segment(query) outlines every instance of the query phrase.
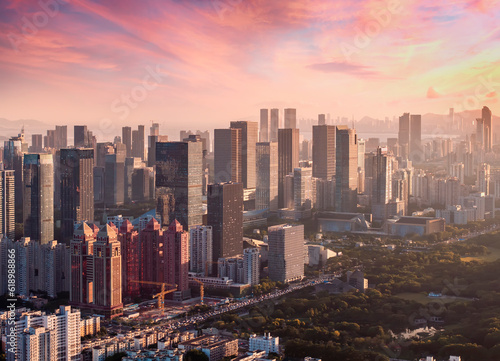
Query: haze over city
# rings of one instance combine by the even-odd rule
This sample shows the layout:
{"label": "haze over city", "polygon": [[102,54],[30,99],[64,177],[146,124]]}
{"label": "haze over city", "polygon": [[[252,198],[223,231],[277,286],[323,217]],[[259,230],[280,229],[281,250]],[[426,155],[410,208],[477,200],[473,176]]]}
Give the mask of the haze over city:
{"label": "haze over city", "polygon": [[[219,127],[231,120],[258,120],[258,109],[264,107],[297,107],[299,118],[315,118],[318,113],[357,119],[367,116],[379,118],[398,116],[404,112],[447,114],[449,108],[479,109],[486,104],[498,115],[499,55],[498,1],[483,0],[425,1],[289,1],[237,0],[205,1],[197,0],[175,1],[59,1],[44,7],[43,2],[6,0],[0,3],[0,30],[5,36],[0,37],[0,66],[2,109],[0,116],[9,120],[34,119],[49,125],[83,123],[108,130],[151,120],[161,122],[165,132],[180,130],[180,123],[195,127]],[[140,89],[146,76],[150,89]]]}

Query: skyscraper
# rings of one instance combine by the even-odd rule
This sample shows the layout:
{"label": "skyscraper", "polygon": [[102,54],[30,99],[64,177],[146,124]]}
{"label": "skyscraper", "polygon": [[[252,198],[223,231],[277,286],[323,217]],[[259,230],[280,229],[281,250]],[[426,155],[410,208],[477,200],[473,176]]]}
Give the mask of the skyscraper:
{"label": "skyscraper", "polygon": [[61,149],[60,154],[60,163],[59,167],[61,188],[61,234],[64,239],[68,239],[73,235],[74,223],[83,221],[94,222],[94,191],[93,187],[94,183],[93,177],[94,153],[94,149]]}
{"label": "skyscraper", "polygon": [[295,210],[304,210],[311,209],[314,203],[314,192],[312,178],[312,168],[295,168],[293,172],[293,202]]}
{"label": "skyscraper", "polygon": [[338,126],[336,133],[336,180],[335,207],[337,212],[356,212],[357,206],[357,167],[358,158],[357,149],[357,136],[354,129],[349,129],[345,126]]}
{"label": "skyscraper", "polygon": [[207,224],[212,227],[213,237],[213,259],[216,260],[223,257],[232,257],[243,253],[243,187],[242,183],[238,183],[228,182],[229,183],[211,184],[208,187],[207,202]]}
{"label": "skyscraper", "polygon": [[131,127],[122,127],[122,143],[125,144],[126,148],[126,155],[127,157],[131,157],[132,155],[132,131]]}
{"label": "skyscraper", "polygon": [[284,128],[287,129],[293,129],[297,128],[296,115],[296,109],[291,108],[287,108],[285,109],[284,110]]}
{"label": "skyscraper", "polygon": [[485,128],[484,119],[482,118],[477,118],[476,121],[476,133],[475,135],[477,147],[480,149],[485,149],[486,140],[485,139]]}
{"label": "skyscraper", "polygon": [[336,145],[336,126],[328,125],[318,125],[313,127],[313,168],[312,166],[313,177],[327,180],[331,179],[335,176],[336,166],[336,153],[335,149]]}
{"label": "skyscraper", "polygon": [[372,190],[371,195],[372,211],[374,219],[381,220],[385,219],[390,216],[388,208],[388,204],[392,201],[392,157],[382,153],[382,149],[378,147],[376,154],[371,156],[371,160],[369,163],[371,166],[371,179]]}
{"label": "skyscraper", "polygon": [[216,183],[226,182],[230,181],[235,182],[242,182],[242,161],[242,130],[234,127],[229,129],[214,129],[214,178]]}
{"label": "skyscraper", "polygon": [[141,268],[140,240],[138,232],[134,228],[130,221],[126,219],[119,228],[118,239],[121,245],[122,263],[122,288],[123,296],[131,298],[136,297],[140,295],[140,289],[139,284],[131,281],[140,280]]}
{"label": "skyscraper", "polygon": [[89,141],[89,133],[86,125],[75,125],[74,128],[74,147],[76,148],[85,147],[89,147],[90,142]]}
{"label": "skyscraper", "polygon": [[410,160],[415,163],[423,162],[424,158],[423,150],[421,142],[421,115],[416,115],[412,114],[410,117]]}
{"label": "skyscraper", "polygon": [[93,256],[94,244],[98,230],[99,229],[82,221],[75,230],[70,245],[71,269],[70,304],[78,306],[94,302],[93,287]]}
{"label": "skyscraper", "polygon": [[268,142],[269,140],[270,115],[269,110],[270,109],[260,109],[260,122],[259,141],[262,142]]}
{"label": "skyscraper", "polygon": [[132,156],[141,158],[143,161],[145,158],[145,129],[144,125],[139,125],[137,130],[132,131]]}
{"label": "skyscraper", "polygon": [[38,153],[42,152],[43,148],[43,138],[42,134],[32,134],[32,144],[28,151],[31,153]]}
{"label": "skyscraper", "polygon": [[[23,195],[22,197],[23,187],[23,165],[24,155],[27,151],[27,145],[24,141],[24,128],[17,137],[12,137],[7,141],[4,142],[3,159],[3,169],[8,170],[15,170],[15,190],[16,194],[15,201],[16,208],[22,209]],[[16,223],[22,223],[22,213],[18,213],[16,216]]]}
{"label": "skyscraper", "polygon": [[244,267],[243,282],[246,284],[255,285],[259,284],[260,278],[260,254],[259,249],[255,248],[246,248],[243,253]]}
{"label": "skyscraper", "polygon": [[153,167],[156,163],[156,143],[159,142],[166,142],[168,141],[168,137],[167,135],[163,135],[155,134],[156,135],[152,135],[148,136],[148,145],[147,166],[149,167]]}
{"label": "skyscraper", "polygon": [[492,117],[492,113],[490,109],[486,106],[485,105],[482,109],[482,118],[484,126],[484,138],[485,142],[484,143],[486,152],[492,152],[493,138]]}
{"label": "skyscraper", "polygon": [[403,159],[408,159],[410,150],[410,113],[405,113],[399,117],[399,122],[398,143],[399,141],[401,155]]}
{"label": "skyscraper", "polygon": [[318,114],[318,125],[326,125],[326,118],[325,114]]}
{"label": "skyscraper", "polygon": [[44,244],[48,243],[54,239],[54,167],[52,154],[24,154],[24,200],[23,204],[24,230],[24,236]]}
{"label": "skyscraper", "polygon": [[160,142],[156,143],[156,180],[157,212],[161,217],[163,226],[171,224],[174,220],[178,220],[185,229],[189,229],[192,226],[202,224],[202,141],[193,142]]}
{"label": "skyscraper", "polygon": [[159,123],[155,123],[153,122],[150,128],[150,135],[153,136],[157,136],[161,133],[159,131],[160,125]]}
{"label": "skyscraper", "polygon": [[236,128],[241,130],[241,142],[242,160],[241,164],[242,172],[242,180],[244,188],[255,188],[256,184],[256,145],[258,137],[258,122],[238,121],[234,121],[229,124],[232,129]]}
{"label": "skyscraper", "polygon": [[[165,277],[164,266],[164,242],[163,231],[161,226],[155,218],[151,218],[145,228],[141,229],[139,234],[140,238],[141,256],[141,266],[140,270],[141,280],[155,282],[164,282]],[[145,295],[150,293],[159,288],[147,285],[140,285],[141,293]]]}
{"label": "skyscraper", "polygon": [[54,138],[54,147],[57,149],[62,149],[67,147],[68,146],[67,141],[67,125],[59,126],[55,125]]}
{"label": "skyscraper", "polygon": [[278,142],[266,142],[264,143],[257,143],[256,149],[257,157],[256,164],[257,172],[256,193],[255,197],[256,207],[257,210],[268,209],[271,211],[278,211]]}
{"label": "skyscraper", "polygon": [[177,284],[177,290],[174,294],[174,299],[178,300],[182,300],[190,297],[190,291],[188,283],[189,261],[189,235],[178,221],[175,219],[164,233],[165,243],[164,255],[165,259],[165,282],[169,284]]}
{"label": "skyscraper", "polygon": [[209,266],[213,260],[213,241],[212,226],[200,226],[191,227],[190,232],[190,272],[203,273],[206,277],[205,272],[208,263]]}
{"label": "skyscraper", "polygon": [[284,225],[273,226],[268,228],[269,260],[269,265],[273,265],[269,269],[269,278],[274,281],[285,282],[289,282],[294,280],[301,279],[304,275],[304,225],[298,225],[295,226],[282,224]]}
{"label": "skyscraper", "polygon": [[125,174],[125,151],[115,154],[107,154],[105,157],[105,168],[104,191],[104,201],[107,206],[123,204],[125,192],[124,188]]}
{"label": "skyscraper", "polygon": [[479,165],[477,173],[477,187],[479,192],[484,192],[486,196],[490,194],[490,179],[491,181],[490,172],[490,165],[487,163],[483,163]]}
{"label": "skyscraper", "polygon": [[13,240],[15,235],[15,193],[15,170],[0,170],[0,234],[2,234],[6,237]]}
{"label": "skyscraper", "polygon": [[122,268],[121,245],[118,239],[116,227],[106,223],[97,234],[96,241],[93,245],[93,262],[94,266],[93,273],[94,278],[92,283],[94,287],[94,303],[91,308],[93,311],[103,315],[108,318],[113,318],[119,316],[123,313],[122,292],[122,279],[121,272]]}
{"label": "skyscraper", "polygon": [[299,130],[290,128],[286,129],[279,129],[278,134],[278,168],[278,208],[284,208],[284,182],[287,175],[293,171],[293,169],[299,166]]}
{"label": "skyscraper", "polygon": [[272,142],[277,142],[278,140],[278,130],[280,125],[279,110],[279,109],[274,108],[270,110],[270,120],[269,141]]}

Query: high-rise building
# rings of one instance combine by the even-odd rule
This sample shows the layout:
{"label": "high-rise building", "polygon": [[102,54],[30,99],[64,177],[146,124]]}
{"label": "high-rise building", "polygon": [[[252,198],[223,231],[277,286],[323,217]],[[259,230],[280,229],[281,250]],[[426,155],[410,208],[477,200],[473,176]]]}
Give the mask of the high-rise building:
{"label": "high-rise building", "polygon": [[[145,228],[141,229],[139,234],[140,238],[141,252],[141,267],[140,272],[142,281],[159,282],[164,282],[165,277],[164,266],[164,242],[163,231],[159,222],[155,218],[151,218]],[[148,285],[140,285],[141,293],[145,295],[149,294],[158,289],[158,287],[152,287]]]}
{"label": "high-rise building", "polygon": [[[15,204],[17,209],[22,209],[23,195],[22,197],[23,187],[23,165],[24,155],[28,150],[27,144],[24,140],[24,128],[19,135],[15,137],[11,137],[9,140],[4,142],[3,157],[3,170],[15,170],[15,192],[17,196],[15,198]],[[22,214],[20,211],[16,216],[16,223],[23,223]]]}
{"label": "high-rise building", "polygon": [[100,230],[94,225],[90,226],[83,221],[76,230],[70,247],[71,257],[71,276],[70,303],[78,307],[110,318],[118,317],[123,313],[122,292],[122,264],[121,245],[118,240],[117,229],[113,224],[105,224]]}
{"label": "high-rise building", "polygon": [[287,129],[293,129],[297,128],[296,111],[296,109],[291,108],[287,108],[285,109],[284,110],[284,128]]}
{"label": "high-rise building", "polygon": [[42,134],[32,134],[32,144],[30,148],[29,149],[30,153],[38,153],[42,152],[43,148],[43,138]]}
{"label": "high-rise building", "polygon": [[243,160],[242,153],[242,130],[234,127],[229,129],[214,129],[214,177],[215,183],[219,183],[231,181],[234,182],[242,182],[242,164]]}
{"label": "high-rise building", "polygon": [[410,157],[409,157],[412,162],[417,163],[421,162],[425,159],[421,142],[421,115],[416,115],[412,114],[410,117]]}
{"label": "high-rise building", "polygon": [[145,158],[145,129],[144,125],[139,125],[137,130],[132,131],[132,147],[131,151],[133,157],[138,157],[142,159],[143,161]]}
{"label": "high-rise building", "polygon": [[152,136],[156,136],[160,135],[160,130],[159,132],[160,125],[159,123],[155,123],[153,122],[150,128],[150,135]]}
{"label": "high-rise building", "polygon": [[125,151],[115,154],[109,154],[105,156],[105,168],[104,191],[104,201],[107,206],[123,204],[125,192],[124,188],[125,174]]}
{"label": "high-rise building", "polygon": [[143,163],[140,158],[130,157],[125,158],[124,171],[124,186],[123,184],[124,192],[124,202],[128,203],[134,200],[145,200],[141,198],[137,199],[132,197],[133,191],[133,179],[134,171],[143,168]]}
{"label": "high-rise building", "polygon": [[36,326],[34,327],[30,327],[23,330],[17,335],[17,349],[18,353],[16,359],[19,361],[37,361],[56,360],[56,346],[55,337],[56,333],[42,326]]}
{"label": "high-rise building", "polygon": [[318,114],[318,125],[326,125],[326,118],[325,114]]}
{"label": "high-rise building", "polygon": [[328,125],[318,125],[313,127],[313,162],[312,173],[313,177],[328,180],[335,177],[336,165],[336,126]]}
{"label": "high-rise building", "polygon": [[212,227],[213,237],[213,259],[216,260],[223,257],[233,257],[243,252],[243,187],[242,183],[238,183],[228,182],[228,183],[211,184],[208,186],[207,203],[207,224]]}
{"label": "high-rise building", "polygon": [[257,175],[255,201],[257,210],[269,209],[269,211],[278,211],[278,142],[264,142],[262,143],[257,143],[256,149],[257,157],[256,161]]}
{"label": "high-rise building", "polygon": [[164,246],[165,282],[169,284],[177,284],[177,290],[174,294],[174,300],[182,300],[190,297],[190,291],[188,283],[189,261],[189,235],[178,221],[175,219],[164,233]]}
{"label": "high-rise building", "polygon": [[74,147],[77,148],[83,148],[90,147],[91,143],[89,137],[89,132],[86,125],[75,125],[74,128]]}
{"label": "high-rise building", "polygon": [[81,315],[80,310],[73,309],[69,306],[60,306],[56,313],[52,314],[46,314],[45,312],[35,311],[16,315],[13,324],[9,324],[7,328],[7,333],[12,333],[19,336],[15,338],[14,345],[8,348],[6,355],[6,360],[11,361],[50,361],[54,360],[63,361],[81,361],[81,350],[80,323]]}
{"label": "high-rise building", "polygon": [[118,240],[121,244],[122,266],[122,292],[124,297],[133,298],[140,295],[140,288],[138,283],[131,281],[136,281],[140,280],[141,264],[141,255],[140,240],[138,232],[134,228],[131,222],[128,219],[124,220],[119,229],[118,236]]}
{"label": "high-rise building", "polygon": [[67,148],[68,145],[67,140],[67,125],[59,126],[55,125],[54,138],[54,148],[59,149]]}
{"label": "high-rise building", "polygon": [[477,173],[477,187],[479,192],[484,192],[486,196],[490,194],[490,165],[486,163],[483,163],[479,165]]}
{"label": "high-rise building", "polygon": [[410,113],[405,113],[399,117],[399,125],[398,140],[400,148],[401,156],[404,159],[408,159],[410,150]]}
{"label": "high-rise building", "polygon": [[73,234],[74,226],[74,222],[86,221],[90,222],[94,222],[94,187],[93,170],[94,164],[94,149],[61,149],[60,154],[60,162],[59,166],[61,189],[61,234],[64,239],[69,239]]}
{"label": "high-rise building", "polygon": [[293,169],[299,166],[299,129],[279,129],[278,134],[278,208],[284,208],[284,187],[285,177],[293,171]]}
{"label": "high-rise building", "polygon": [[122,278],[121,274],[122,266],[121,246],[118,240],[117,228],[109,224],[105,224],[100,230],[93,245],[94,262],[94,269],[93,273],[94,277],[93,283],[94,287],[94,304],[92,307],[93,311],[104,315],[109,318],[120,316],[123,312],[122,293]]}
{"label": "high-rise building", "polygon": [[24,200],[23,204],[24,230],[24,236],[44,244],[48,243],[54,239],[54,167],[52,154],[24,154]]}
{"label": "high-rise building", "polygon": [[372,185],[371,197],[372,211],[374,219],[381,220],[388,218],[391,214],[388,204],[392,201],[392,157],[382,153],[382,149],[378,148],[376,154],[371,156],[371,160],[369,163],[371,167],[371,187]]}
{"label": "high-rise building", "polygon": [[199,225],[191,228],[190,231],[190,272],[203,273],[206,277],[205,272],[213,261],[213,243],[212,226],[203,226]]}
{"label": "high-rise building", "polygon": [[363,172],[365,172],[365,153],[366,149],[365,144],[365,140],[359,139],[358,140],[358,169],[359,169]]}
{"label": "high-rise building", "polygon": [[259,284],[260,278],[260,253],[258,248],[246,248],[243,253],[244,268],[243,281],[246,284],[255,285]]}
{"label": "high-rise building", "polygon": [[315,202],[315,198],[314,185],[312,179],[312,168],[295,168],[293,172],[293,202],[295,210],[306,210],[311,209]]}
{"label": "high-rise building", "polygon": [[269,109],[260,109],[260,125],[259,138],[259,142],[269,142],[269,136],[270,120],[270,116]]}
{"label": "high-rise building", "polygon": [[16,208],[15,199],[15,170],[1,170],[0,174],[0,234],[1,234],[10,239],[14,239],[15,233],[15,206]]}
{"label": "high-rise building", "polygon": [[186,230],[192,226],[202,224],[202,217],[203,213],[202,204],[202,142],[193,142],[158,142],[156,145],[156,183],[157,213],[161,215],[162,224],[166,226],[170,224],[177,219]]}
{"label": "high-rise building", "polygon": [[258,138],[258,122],[240,121],[234,121],[230,123],[230,127],[242,130],[241,131],[241,155],[242,180],[244,188],[256,188],[256,145]]}
{"label": "high-rise building", "polygon": [[382,149],[378,148],[376,154],[372,156],[372,160],[370,163],[372,167],[372,204],[386,204],[390,202],[392,198],[392,158],[386,154],[382,153]]}
{"label": "high-rise building", "polygon": [[14,257],[14,263],[16,293],[22,296],[29,297],[32,291],[30,290],[35,290],[46,293],[48,297],[56,298],[59,292],[69,292],[69,272],[70,268],[68,248],[63,244],[52,241],[46,244],[40,244],[40,242],[31,240],[29,237],[23,237],[19,240],[15,241],[4,238],[0,241],[0,256],[2,260],[2,264],[0,264],[0,292],[6,293],[8,284],[12,284],[7,271],[7,249],[11,252],[11,257]]}
{"label": "high-rise building", "polygon": [[131,195],[133,201],[146,201],[155,198],[155,184],[154,169],[151,167],[141,167],[133,170],[132,177],[132,191]]}
{"label": "high-rise building", "polygon": [[301,279],[304,275],[304,225],[282,225],[273,226],[268,228],[269,260],[269,265],[273,265],[269,269],[269,276],[272,281],[289,282],[294,280]]}
{"label": "high-rise building", "polygon": [[70,304],[78,306],[94,302],[93,285],[93,251],[97,233],[99,229],[82,221],[74,232],[70,245],[71,269]]}
{"label": "high-rise building", "polygon": [[486,152],[491,152],[493,143],[493,138],[492,117],[492,113],[490,109],[488,107],[484,106],[482,109],[482,120],[484,127],[484,147]]}
{"label": "high-rise building", "polygon": [[200,134],[191,134],[187,136],[187,137],[183,139],[184,141],[195,142],[202,142],[202,155],[203,153],[202,160],[202,195],[206,197],[206,192],[207,188],[209,175],[208,160],[207,161],[208,154],[209,144],[208,146],[209,139],[209,135],[208,135],[199,131],[196,132]]}
{"label": "high-rise building", "polygon": [[358,183],[357,176],[358,161],[357,136],[354,129],[349,129],[345,126],[338,126],[336,133],[336,178],[335,207],[337,212],[356,212],[357,206],[357,187]]}
{"label": "high-rise building", "polygon": [[155,134],[157,135],[152,135],[148,136],[148,154],[147,163],[148,167],[153,167],[156,163],[156,143],[159,142],[166,142],[168,141],[168,137],[167,135],[163,135]]}
{"label": "high-rise building", "polygon": [[131,127],[122,127],[122,143],[125,144],[126,148],[126,156],[128,157],[132,157],[132,131]]}
{"label": "high-rise building", "polygon": [[278,130],[280,126],[280,124],[279,109],[274,108],[270,110],[270,120],[269,141],[272,142],[277,142],[278,140]]}

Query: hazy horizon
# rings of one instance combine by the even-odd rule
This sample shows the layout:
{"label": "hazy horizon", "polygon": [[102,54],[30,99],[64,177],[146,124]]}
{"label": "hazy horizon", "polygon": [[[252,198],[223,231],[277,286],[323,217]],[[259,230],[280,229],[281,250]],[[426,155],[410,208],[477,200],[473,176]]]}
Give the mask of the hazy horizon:
{"label": "hazy horizon", "polygon": [[449,108],[455,107],[456,112],[488,106],[494,114],[499,114],[498,91],[500,70],[497,51],[500,35],[496,20],[500,14],[497,1],[455,0],[440,4],[428,1],[367,1],[352,3],[295,0],[277,4],[260,0],[220,1],[171,1],[123,2],[109,1],[104,5],[88,0],[80,0],[70,4],[64,1],[30,2],[8,0],[1,3],[0,27],[5,36],[1,37],[0,72],[3,82],[0,95],[4,101],[0,117],[10,119],[35,119],[47,124],[87,124],[89,128],[146,124],[151,120],[182,125],[188,129],[210,129],[227,126],[230,120],[257,120],[259,108],[296,108],[298,118],[314,118],[319,113],[358,119],[366,115],[381,119],[408,112],[446,114]]}

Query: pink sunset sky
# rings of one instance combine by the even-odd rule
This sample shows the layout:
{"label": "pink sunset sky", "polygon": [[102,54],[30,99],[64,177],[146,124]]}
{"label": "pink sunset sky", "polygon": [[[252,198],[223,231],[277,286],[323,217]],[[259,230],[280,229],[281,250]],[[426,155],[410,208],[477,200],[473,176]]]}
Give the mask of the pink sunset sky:
{"label": "pink sunset sky", "polygon": [[451,106],[458,111],[489,106],[495,114],[499,115],[500,69],[500,3],[494,0],[409,1],[229,0],[169,0],[147,1],[119,0],[44,0],[40,1],[2,0],[0,4],[0,79],[1,117],[9,119],[36,119],[49,124],[83,124],[112,128],[124,125],[146,124],[151,120],[160,121],[166,129],[227,127],[229,120],[242,119],[257,120],[260,107],[297,108],[299,118],[316,117],[318,113],[359,118],[366,115],[382,118],[409,112],[424,114],[430,112],[445,114]]}

